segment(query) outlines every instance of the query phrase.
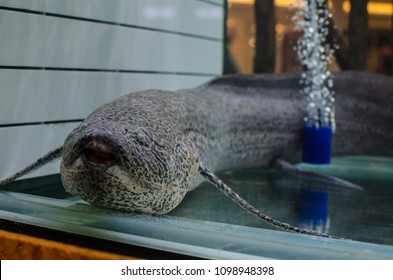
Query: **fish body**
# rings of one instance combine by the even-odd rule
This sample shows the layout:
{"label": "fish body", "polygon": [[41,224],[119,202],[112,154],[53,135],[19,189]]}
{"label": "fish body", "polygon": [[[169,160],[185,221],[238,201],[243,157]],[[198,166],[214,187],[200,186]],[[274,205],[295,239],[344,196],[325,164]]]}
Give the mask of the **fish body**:
{"label": "fish body", "polygon": [[[299,74],[280,75],[237,75],[218,78],[196,88],[174,91],[148,90],[125,95],[97,109],[69,134],[64,143],[61,167],[61,177],[66,190],[97,206],[126,211],[138,211],[147,213],[164,214],[175,208],[189,191],[198,186],[204,178],[199,173],[201,165],[214,171],[250,167],[268,167],[275,158],[283,158],[291,162],[301,162],[301,143],[306,104],[300,93]],[[375,74],[356,72],[341,72],[334,75],[336,106],[336,130],[333,143],[333,155],[376,155],[393,156],[393,78]]]}

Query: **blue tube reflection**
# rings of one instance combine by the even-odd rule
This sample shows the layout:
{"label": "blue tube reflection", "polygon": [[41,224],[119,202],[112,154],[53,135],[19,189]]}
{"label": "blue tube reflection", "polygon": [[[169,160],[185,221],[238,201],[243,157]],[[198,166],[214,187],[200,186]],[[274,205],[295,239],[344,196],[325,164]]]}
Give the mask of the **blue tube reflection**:
{"label": "blue tube reflection", "polygon": [[311,189],[303,185],[300,192],[299,215],[299,227],[313,230],[326,233],[329,229],[329,220],[328,209],[329,195],[328,191],[324,190],[317,189]]}

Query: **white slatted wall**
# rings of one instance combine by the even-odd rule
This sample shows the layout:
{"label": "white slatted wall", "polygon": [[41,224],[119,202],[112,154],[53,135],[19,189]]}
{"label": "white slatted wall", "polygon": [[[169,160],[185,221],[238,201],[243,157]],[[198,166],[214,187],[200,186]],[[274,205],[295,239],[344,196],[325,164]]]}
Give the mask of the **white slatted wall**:
{"label": "white slatted wall", "polygon": [[[223,0],[21,0],[0,0],[0,179],[10,175],[55,147],[62,145],[67,134],[84,118],[97,107],[117,97],[133,91],[154,88],[171,90],[196,86],[222,73],[223,17]],[[36,176],[59,173],[59,163],[51,165],[31,175]]]}

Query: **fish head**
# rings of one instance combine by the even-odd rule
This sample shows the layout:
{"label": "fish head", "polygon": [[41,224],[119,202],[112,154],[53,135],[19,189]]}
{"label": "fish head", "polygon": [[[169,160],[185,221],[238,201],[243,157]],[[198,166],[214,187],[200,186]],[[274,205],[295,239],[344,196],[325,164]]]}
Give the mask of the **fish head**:
{"label": "fish head", "polygon": [[101,207],[124,211],[158,214],[164,214],[172,210],[180,203],[198,175],[199,158],[192,143],[176,132],[176,128],[161,130],[140,123],[118,119],[114,121],[97,115],[88,118],[70,133],[66,139],[63,148],[63,155],[60,169],[62,182],[66,190],[73,195],[77,195],[91,204]]}

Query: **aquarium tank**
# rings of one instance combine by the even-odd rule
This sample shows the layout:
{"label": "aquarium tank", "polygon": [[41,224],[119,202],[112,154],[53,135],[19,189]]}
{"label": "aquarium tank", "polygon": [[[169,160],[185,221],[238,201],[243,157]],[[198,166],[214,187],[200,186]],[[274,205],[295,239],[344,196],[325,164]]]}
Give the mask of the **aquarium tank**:
{"label": "aquarium tank", "polygon": [[299,97],[304,99],[305,114],[301,120],[307,130],[328,130],[329,139],[324,149],[319,142],[308,155],[314,156],[319,150],[324,150],[328,159],[308,159],[307,154],[294,167],[346,180],[362,188],[350,188],[306,176],[299,176],[274,168],[236,168],[220,171],[216,175],[249,203],[275,219],[299,227],[344,238],[336,239],[310,236],[283,231],[255,218],[229,199],[207,182],[203,182],[194,190],[188,193],[178,207],[163,216],[102,209],[66,192],[61,181],[59,161],[55,161],[11,183],[0,186],[0,229],[140,258],[265,259],[393,259],[393,157],[358,155],[331,157],[330,149],[334,142],[336,126],[335,73],[350,70],[376,73],[387,76],[393,76],[392,3],[388,1],[306,0],[301,1],[267,0],[181,0],[117,1],[113,3],[102,1],[0,1],[0,164],[0,180],[9,177],[48,152],[62,145],[68,134],[98,107],[123,95],[147,89],[176,90],[196,87],[223,75],[246,75],[298,73]]}

